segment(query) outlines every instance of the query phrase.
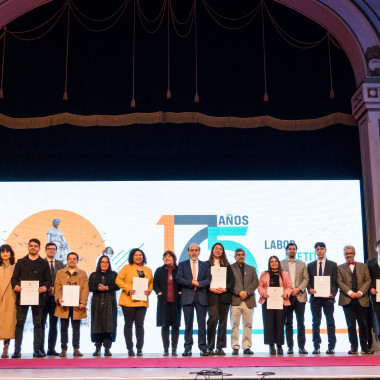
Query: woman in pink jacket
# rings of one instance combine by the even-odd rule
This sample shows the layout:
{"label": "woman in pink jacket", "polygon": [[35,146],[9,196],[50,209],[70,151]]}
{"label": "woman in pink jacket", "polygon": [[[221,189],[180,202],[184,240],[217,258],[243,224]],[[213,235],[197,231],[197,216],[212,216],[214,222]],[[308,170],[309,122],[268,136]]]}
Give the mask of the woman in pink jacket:
{"label": "woman in pink jacket", "polygon": [[284,344],[284,330],[285,314],[284,309],[268,309],[267,307],[269,295],[268,294],[268,287],[282,287],[283,289],[281,296],[283,299],[283,308],[290,305],[289,297],[291,293],[292,289],[291,281],[288,273],[281,270],[281,265],[277,256],[270,256],[268,263],[268,270],[261,274],[258,289],[260,296],[259,304],[262,304],[262,309],[264,329],[264,344],[269,344],[269,350],[271,355],[276,355],[275,343],[277,346],[277,354],[283,355],[282,345]]}

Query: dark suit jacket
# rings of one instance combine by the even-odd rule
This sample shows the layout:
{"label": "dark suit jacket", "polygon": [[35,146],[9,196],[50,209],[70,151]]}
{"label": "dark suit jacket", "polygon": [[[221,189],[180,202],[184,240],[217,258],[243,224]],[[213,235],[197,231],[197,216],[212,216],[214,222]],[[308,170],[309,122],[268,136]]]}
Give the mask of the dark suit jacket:
{"label": "dark suit jacket", "polygon": [[[56,275],[58,271],[59,270],[65,268],[65,264],[62,261],[58,260],[54,260],[54,272],[52,280],[52,286],[54,286]],[[50,271],[50,264],[47,258],[44,259],[48,262],[49,268]]]}
{"label": "dark suit jacket", "polygon": [[[331,277],[330,288],[330,293],[334,298],[330,299],[332,303],[335,302],[335,298],[338,290],[337,277],[337,263],[326,259],[325,267],[323,275]],[[309,290],[314,288],[314,278],[317,274],[317,260],[316,260],[308,264],[307,268],[309,277],[309,282],[307,288]],[[314,295],[311,295],[309,302],[314,302]]]}
{"label": "dark suit jacket", "polygon": [[256,307],[255,290],[257,289],[259,282],[255,267],[245,264],[244,265],[244,287],[243,284],[240,267],[237,263],[231,264],[231,268],[235,277],[235,282],[232,299],[232,306],[239,306],[242,302],[238,294],[243,290],[247,292],[248,296],[245,301],[248,308]]}
{"label": "dark suit jacket", "polygon": [[[351,301],[351,297],[347,293],[351,290],[352,292],[352,272],[347,263],[338,266],[337,278],[338,284],[340,290],[339,303],[340,306],[348,305]],[[358,299],[361,306],[364,307],[369,307],[369,302],[368,291],[371,283],[371,279],[367,265],[363,263],[356,263],[355,266],[356,277],[357,279],[358,291],[362,291],[363,295],[362,297]]]}
{"label": "dark suit jacket", "polygon": [[[226,288],[227,292],[221,294],[217,294],[213,293],[208,290],[208,304],[210,305],[214,305],[218,302],[218,298],[221,297],[221,302],[225,304],[231,304],[232,298],[232,292],[234,287],[235,279],[235,278],[230,265],[228,266],[227,267],[227,271]],[[211,265],[210,267],[210,272],[211,270]]]}
{"label": "dark suit jacket", "polygon": [[[371,278],[371,282],[370,289],[374,288],[375,290],[376,288],[376,279],[380,279],[380,268],[377,261],[378,257],[377,256],[367,260],[367,264]],[[376,295],[371,294],[371,298],[373,302],[376,302]]]}
{"label": "dark suit jacket", "polygon": [[[184,261],[179,264],[177,273],[176,277],[176,281],[180,286],[182,290],[181,301],[181,305],[188,305],[192,304],[195,300],[201,305],[208,306],[207,292],[207,288],[211,281],[211,276],[210,267],[207,262],[203,262],[199,260],[199,266],[197,279],[199,286],[195,292],[194,287],[192,283],[192,273],[190,263],[190,258],[189,260]],[[197,293],[197,298],[194,294]]]}

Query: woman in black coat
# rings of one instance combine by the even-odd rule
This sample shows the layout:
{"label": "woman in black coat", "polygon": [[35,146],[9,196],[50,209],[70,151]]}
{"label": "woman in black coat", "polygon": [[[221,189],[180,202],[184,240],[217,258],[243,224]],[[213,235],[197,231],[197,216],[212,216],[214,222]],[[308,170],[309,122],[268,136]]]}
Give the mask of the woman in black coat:
{"label": "woman in black coat", "polygon": [[89,288],[93,295],[91,303],[91,341],[95,343],[96,349],[92,356],[100,356],[102,343],[105,348],[104,356],[112,356],[110,350],[112,343],[116,340],[117,317],[117,305],[115,293],[120,288],[114,283],[118,273],[112,271],[110,260],[107,255],[102,255],[98,261],[96,271],[91,274],[89,280]]}
{"label": "woman in black coat", "polygon": [[[213,282],[211,282],[208,292],[208,313],[209,315],[207,323],[207,351],[209,355],[225,355],[224,349],[227,345],[226,337],[227,333],[227,321],[230,305],[232,301],[232,293],[235,282],[235,278],[231,267],[227,259],[223,245],[220,243],[215,243],[212,248],[209,259],[209,263],[211,267],[211,272],[213,267],[226,267],[226,288],[213,288]],[[215,340],[217,325],[218,327],[218,331],[216,343],[216,349],[214,353],[215,344]]]}
{"label": "woman in black coat", "polygon": [[181,293],[179,286],[174,280],[177,273],[176,255],[172,251],[168,250],[163,255],[164,265],[156,269],[154,276],[153,288],[158,297],[157,304],[157,326],[161,326],[161,332],[164,350],[163,356],[169,356],[169,330],[171,326],[171,329],[172,356],[177,356],[177,348],[179,336],[179,331],[181,316],[181,305],[180,301]]}

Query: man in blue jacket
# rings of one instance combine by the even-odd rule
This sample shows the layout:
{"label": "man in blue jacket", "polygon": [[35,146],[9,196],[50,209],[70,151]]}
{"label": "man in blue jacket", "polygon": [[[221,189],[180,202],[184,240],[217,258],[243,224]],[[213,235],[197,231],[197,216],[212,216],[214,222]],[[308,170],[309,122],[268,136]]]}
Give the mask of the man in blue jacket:
{"label": "man in blue jacket", "polygon": [[184,352],[181,356],[192,356],[193,332],[194,308],[196,310],[198,327],[198,345],[201,356],[207,356],[206,333],[206,320],[208,300],[207,295],[207,288],[211,281],[211,273],[209,264],[198,259],[200,252],[200,247],[194,243],[189,245],[188,250],[189,259],[179,264],[176,279],[177,283],[181,285],[182,289],[181,304],[182,303],[185,322],[185,335]]}

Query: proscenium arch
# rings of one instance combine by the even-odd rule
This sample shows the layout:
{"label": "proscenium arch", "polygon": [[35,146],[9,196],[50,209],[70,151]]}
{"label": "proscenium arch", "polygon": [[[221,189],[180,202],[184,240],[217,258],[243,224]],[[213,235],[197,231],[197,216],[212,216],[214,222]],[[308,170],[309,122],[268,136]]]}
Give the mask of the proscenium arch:
{"label": "proscenium arch", "polygon": [[[298,12],[313,20],[322,26],[334,36],[339,42],[345,51],[351,63],[353,70],[357,87],[366,79],[368,73],[368,69],[365,57],[365,53],[369,47],[379,46],[380,21],[378,15],[376,19],[378,23],[370,22],[374,19],[365,14],[368,10],[360,9],[358,4],[353,0],[273,0]],[[2,28],[15,19],[32,10],[44,4],[51,2],[52,0],[6,0],[0,4],[0,28]]]}

